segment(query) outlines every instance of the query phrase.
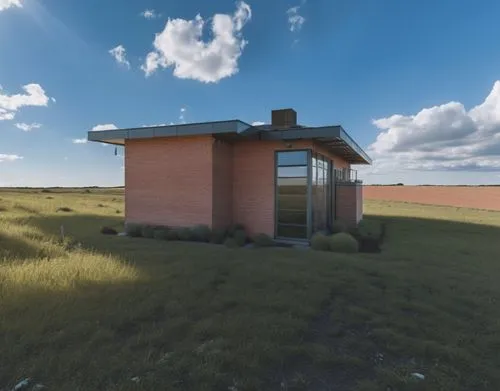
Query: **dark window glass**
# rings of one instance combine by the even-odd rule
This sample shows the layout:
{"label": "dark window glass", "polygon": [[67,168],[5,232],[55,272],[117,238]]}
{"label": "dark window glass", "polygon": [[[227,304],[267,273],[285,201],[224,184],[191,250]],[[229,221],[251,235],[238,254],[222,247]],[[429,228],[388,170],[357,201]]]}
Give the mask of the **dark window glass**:
{"label": "dark window glass", "polygon": [[300,166],[298,167],[278,167],[277,174],[278,177],[307,177],[307,167],[305,166]]}
{"label": "dark window glass", "polygon": [[301,211],[299,210],[290,210],[280,209],[278,216],[278,224],[298,224],[307,225],[307,214],[305,209]]}
{"label": "dark window glass", "polygon": [[298,194],[307,195],[307,177],[302,178],[278,178],[277,180],[278,190],[278,194]]}
{"label": "dark window glass", "polygon": [[296,226],[278,225],[277,230],[277,236],[287,238],[307,239],[307,231],[306,226]]}
{"label": "dark window glass", "polygon": [[288,210],[306,210],[307,206],[307,195],[306,194],[302,195],[278,195],[278,209],[281,210],[283,209]]}
{"label": "dark window glass", "polygon": [[278,162],[278,166],[292,166],[307,165],[307,151],[291,151],[289,152],[278,152],[278,156],[277,158]]}

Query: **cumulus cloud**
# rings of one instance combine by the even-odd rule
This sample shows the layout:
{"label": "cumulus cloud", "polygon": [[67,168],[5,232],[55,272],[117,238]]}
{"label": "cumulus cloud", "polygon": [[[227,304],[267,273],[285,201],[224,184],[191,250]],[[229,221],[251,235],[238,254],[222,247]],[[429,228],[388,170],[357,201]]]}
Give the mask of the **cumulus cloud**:
{"label": "cumulus cloud", "polygon": [[255,121],[250,125],[254,126],[258,126],[265,125],[265,122],[259,121]]}
{"label": "cumulus cloud", "polygon": [[22,89],[26,92],[25,93],[10,95],[2,93],[4,92],[0,88],[0,120],[12,120],[19,109],[26,106],[47,106],[49,99],[44,90],[39,84],[31,84],[23,85]]}
{"label": "cumulus cloud", "polygon": [[126,58],[126,50],[123,45],[119,45],[109,50],[108,53],[115,59],[117,63],[126,67],[126,68],[130,68],[130,64],[128,60]]}
{"label": "cumulus cloud", "polygon": [[75,144],[86,144],[88,142],[87,138],[76,138],[78,139],[74,139],[71,141]]}
{"label": "cumulus cloud", "polygon": [[146,19],[154,19],[160,16],[154,9],[147,9],[140,13],[140,15]]}
{"label": "cumulus cloud", "polygon": [[467,111],[462,103],[452,101],[441,105],[423,109],[415,115],[408,115],[396,114],[388,117],[376,119],[372,122],[380,131],[375,141],[366,149],[374,161],[373,167],[364,169],[369,173],[378,173],[401,170],[467,171],[500,171],[500,81],[496,81],[490,93],[482,103]]}
{"label": "cumulus cloud", "polygon": [[221,14],[215,14],[212,19],[211,27],[212,35],[212,40],[206,42],[202,39],[203,31],[206,21],[198,14],[194,20],[172,19],[167,20],[164,30],[156,35],[153,44],[154,50],[147,54],[145,62],[141,67],[147,78],[160,67],[164,68],[173,67],[173,75],[182,79],[192,79],[207,83],[214,83],[224,78],[232,76],[238,72],[238,61],[247,43],[243,38],[241,32],[244,26],[251,18],[251,9],[249,5],[242,1],[237,4],[237,9],[233,15]]}
{"label": "cumulus cloud", "polygon": [[34,129],[37,129],[41,127],[42,125],[38,123],[27,124],[25,123],[16,123],[15,126],[19,129],[23,131],[28,132]]}
{"label": "cumulus cloud", "polygon": [[0,11],[2,11],[12,7],[16,7],[21,8],[23,5],[21,0],[0,0]]}
{"label": "cumulus cloud", "polygon": [[303,16],[299,14],[301,6],[295,6],[290,8],[286,11],[286,12],[288,19],[289,28],[291,32],[296,32],[300,31],[302,27],[306,20]]}
{"label": "cumulus cloud", "polygon": [[0,154],[0,163],[5,162],[10,162],[23,159],[23,157],[18,155],[12,154]]}
{"label": "cumulus cloud", "polygon": [[90,130],[94,131],[113,130],[119,128],[114,124],[113,123],[109,124],[99,124],[95,126]]}

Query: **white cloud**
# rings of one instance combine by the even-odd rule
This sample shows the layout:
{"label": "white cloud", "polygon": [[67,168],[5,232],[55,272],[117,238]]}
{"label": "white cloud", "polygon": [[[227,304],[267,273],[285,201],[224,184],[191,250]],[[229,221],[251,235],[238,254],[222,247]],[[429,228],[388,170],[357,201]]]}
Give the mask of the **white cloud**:
{"label": "white cloud", "polygon": [[114,124],[113,123],[109,124],[99,124],[95,126],[90,130],[94,131],[113,130],[119,128]]}
{"label": "white cloud", "polygon": [[76,138],[78,139],[74,139],[71,141],[75,144],[86,144],[88,142],[87,138],[78,138],[80,139]]}
{"label": "white cloud", "polygon": [[154,50],[147,54],[145,63],[140,67],[148,77],[160,67],[166,68],[173,67],[173,75],[182,79],[192,79],[207,83],[217,82],[222,79],[238,73],[238,61],[247,43],[242,36],[241,31],[244,26],[251,18],[251,9],[249,5],[242,1],[237,4],[237,9],[233,15],[221,14],[215,14],[212,19],[212,41],[205,42],[202,38],[205,21],[199,14],[194,20],[174,19],[168,19],[163,31],[156,35],[153,44]]}
{"label": "white cloud", "polygon": [[306,20],[303,16],[299,14],[299,13],[301,6],[290,7],[286,12],[288,19],[289,27],[291,32],[300,31],[302,27]]}
{"label": "white cloud", "polygon": [[3,162],[10,162],[23,159],[23,157],[18,155],[10,154],[0,154],[0,163]]}
{"label": "white cloud", "polygon": [[1,88],[0,91],[0,120],[12,120],[19,109],[26,106],[47,106],[49,98],[45,93],[44,89],[38,84],[31,83],[23,86],[22,89],[26,92],[23,94],[8,95],[3,93]]}
{"label": "white cloud", "polygon": [[404,170],[439,171],[500,171],[500,81],[496,81],[490,93],[483,103],[467,111],[463,104],[453,101],[437,106],[426,108],[413,115],[405,115],[397,114],[384,118],[377,119],[372,122],[380,131],[375,141],[367,149],[368,154],[374,159],[373,167],[363,167],[362,171],[369,173],[379,173]]}
{"label": "white cloud", "polygon": [[128,60],[126,58],[126,50],[123,45],[119,45],[109,50],[108,53],[112,56],[113,56],[117,63],[122,65],[128,68],[130,68],[130,64]]}
{"label": "white cloud", "polygon": [[160,15],[153,9],[147,9],[140,13],[140,15],[146,19],[154,19],[159,17]]}
{"label": "white cloud", "polygon": [[265,125],[265,122],[259,121],[255,121],[250,125],[254,126],[258,126]]}
{"label": "white cloud", "polygon": [[0,11],[2,11],[11,7],[16,7],[20,8],[23,7],[22,1],[20,0],[0,0]]}
{"label": "white cloud", "polygon": [[24,131],[27,132],[31,131],[31,130],[40,128],[42,125],[38,123],[27,124],[25,123],[16,123],[15,126],[19,129]]}
{"label": "white cloud", "polygon": [[51,99],[53,103],[56,103],[56,99],[53,97],[49,98]]}
{"label": "white cloud", "polygon": [[180,123],[185,124],[186,122],[185,117],[186,109],[187,108],[183,107],[180,109],[180,113],[179,118]]}

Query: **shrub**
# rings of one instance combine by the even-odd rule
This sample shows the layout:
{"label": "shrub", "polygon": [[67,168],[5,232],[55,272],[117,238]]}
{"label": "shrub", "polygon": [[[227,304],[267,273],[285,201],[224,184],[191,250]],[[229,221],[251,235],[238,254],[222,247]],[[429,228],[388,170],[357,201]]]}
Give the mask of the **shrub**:
{"label": "shrub", "polygon": [[235,237],[234,236],[237,231],[244,231],[245,229],[243,225],[238,223],[237,223],[230,225],[227,229],[227,235],[231,237]]}
{"label": "shrub", "polygon": [[51,196],[47,196],[46,199],[53,199],[55,198]]}
{"label": "shrub", "polygon": [[329,238],[330,250],[334,252],[355,253],[359,251],[359,244],[357,240],[350,234],[343,232],[334,234]]}
{"label": "shrub", "polygon": [[154,235],[155,227],[150,225],[146,225],[142,226],[142,231],[141,233],[142,237],[147,238],[154,238]]}
{"label": "shrub", "polygon": [[100,230],[101,234],[110,235],[117,235],[118,233],[114,228],[105,226],[100,228],[102,229]]}
{"label": "shrub", "polygon": [[237,242],[234,238],[230,237],[229,237],[225,239],[224,244],[226,247],[231,248],[238,248],[239,246]]}
{"label": "shrub", "polygon": [[206,225],[198,225],[192,228],[192,232],[193,240],[199,241],[202,242],[209,242],[211,238],[211,232],[210,228]]}
{"label": "shrub", "polygon": [[168,229],[166,236],[166,240],[173,241],[179,240],[178,234],[178,230],[176,229],[170,229],[169,231]]}
{"label": "shrub", "polygon": [[380,239],[382,232],[382,226],[380,221],[368,219],[364,219],[359,222],[357,229],[357,233],[362,237]]}
{"label": "shrub", "polygon": [[322,251],[329,251],[330,249],[330,238],[323,233],[319,232],[317,232],[312,236],[311,241],[311,248],[315,250]]}
{"label": "shrub", "polygon": [[105,205],[100,203],[96,205],[98,206],[96,207],[103,208],[108,207]]}
{"label": "shrub", "polygon": [[53,192],[49,189],[43,189],[42,188],[41,193],[51,193]]}
{"label": "shrub", "polygon": [[275,242],[269,235],[262,233],[256,235],[252,238],[254,243],[256,247],[271,247],[275,245]]}
{"label": "shrub", "polygon": [[190,228],[179,228],[177,231],[177,235],[179,240],[184,241],[189,241],[193,239],[193,234]]}
{"label": "shrub", "polygon": [[247,240],[247,236],[244,230],[240,229],[239,229],[234,232],[233,237],[239,247],[241,247],[245,245]]}
{"label": "shrub", "polygon": [[158,240],[168,240],[168,236],[169,230],[167,227],[159,227],[154,230],[154,238]]}
{"label": "shrub", "polygon": [[344,221],[340,220],[336,220],[332,223],[331,230],[332,234],[340,233],[343,232],[347,232],[347,225]]}
{"label": "shrub", "polygon": [[127,223],[125,229],[126,234],[131,237],[141,237],[142,235],[142,226],[141,224],[133,223]]}
{"label": "shrub", "polygon": [[58,208],[57,208],[56,212],[60,212],[58,211],[65,212],[71,212],[74,210],[68,207],[60,207]]}
{"label": "shrub", "polygon": [[227,234],[227,233],[226,229],[220,228],[216,228],[212,230],[211,235],[210,242],[216,244],[223,244],[226,238]]}

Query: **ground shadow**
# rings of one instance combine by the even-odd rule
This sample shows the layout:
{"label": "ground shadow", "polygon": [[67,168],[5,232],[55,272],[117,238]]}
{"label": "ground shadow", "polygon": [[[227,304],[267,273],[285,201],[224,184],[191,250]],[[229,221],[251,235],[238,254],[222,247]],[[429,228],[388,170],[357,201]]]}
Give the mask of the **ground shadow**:
{"label": "ground shadow", "polygon": [[[230,389],[234,377],[257,379],[258,389],[353,390],[361,379],[376,389],[418,390],[405,385],[394,368],[425,371],[431,390],[444,383],[457,390],[488,390],[500,387],[500,377],[492,371],[500,365],[496,349],[499,339],[492,335],[499,313],[490,299],[500,297],[498,288],[489,280],[499,272],[500,249],[497,245],[500,227],[442,220],[401,217],[367,216],[384,222],[386,228],[383,253],[377,255],[365,254],[337,258],[330,253],[289,249],[230,250],[217,246],[107,236],[99,233],[101,226],[122,227],[123,219],[115,216],[62,214],[50,216],[31,216],[29,222],[46,234],[58,237],[62,225],[68,236],[94,252],[114,256],[118,262],[131,263],[140,273],[137,281],[87,283],[62,291],[26,288],[2,309],[6,318],[18,317],[15,328],[2,330],[5,351],[13,352],[1,360],[0,386],[9,385],[17,378],[31,376],[55,389],[112,389],[138,389],[130,378],[140,375],[143,389]],[[215,347],[204,356],[197,353],[206,341],[215,341]],[[21,373],[26,358],[33,364],[30,373]],[[174,356],[164,367],[158,365],[170,352]],[[44,319],[38,331],[35,323]],[[456,383],[453,373],[461,373]],[[47,313],[54,318],[47,322]]]}

